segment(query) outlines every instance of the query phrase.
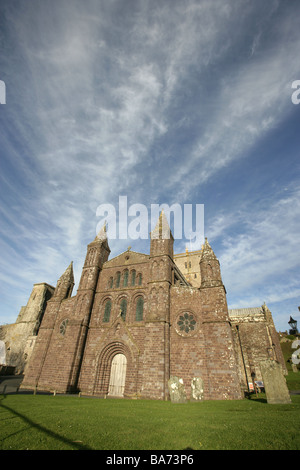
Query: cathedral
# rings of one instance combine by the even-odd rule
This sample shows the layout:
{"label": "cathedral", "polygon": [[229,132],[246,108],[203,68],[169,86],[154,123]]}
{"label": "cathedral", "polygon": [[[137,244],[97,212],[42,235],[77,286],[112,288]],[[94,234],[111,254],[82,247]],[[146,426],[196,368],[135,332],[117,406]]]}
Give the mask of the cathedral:
{"label": "cathedral", "polygon": [[162,211],[155,228],[150,235],[150,255],[128,250],[109,260],[110,251],[105,226],[88,246],[77,294],[72,296],[74,284],[73,267],[71,263],[50,293],[26,368],[21,388],[26,390],[49,391],[60,393],[80,393],[87,396],[136,398],[169,400],[168,382],[171,376],[180,377],[185,387],[187,398],[191,397],[191,382],[196,377],[202,378],[204,399],[208,400],[231,399],[242,399],[252,380],[261,380],[260,361],[270,357],[285,366],[271,313],[266,305],[252,309],[229,310],[218,260],[207,240],[200,251],[174,255],[172,232],[165,233],[166,221]]}

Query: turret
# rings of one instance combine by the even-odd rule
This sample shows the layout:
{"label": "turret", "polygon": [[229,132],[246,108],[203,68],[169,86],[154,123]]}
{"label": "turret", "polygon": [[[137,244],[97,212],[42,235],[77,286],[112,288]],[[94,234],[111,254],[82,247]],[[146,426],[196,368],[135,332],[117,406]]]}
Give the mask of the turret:
{"label": "turret", "polygon": [[173,249],[174,239],[172,234],[165,214],[163,210],[162,210],[155,228],[150,235],[151,239],[150,246],[150,257],[154,256],[167,255],[173,259]]}
{"label": "turret", "polygon": [[87,247],[87,252],[83,268],[80,282],[78,292],[82,290],[90,289],[94,290],[96,286],[98,280],[99,274],[102,269],[103,264],[107,261],[110,253],[110,249],[108,245],[106,229],[106,225],[104,225],[95,238]]}
{"label": "turret", "polygon": [[203,245],[202,252],[200,260],[201,284],[201,288],[210,287],[214,287],[223,286],[222,278],[221,277],[220,265],[218,260],[206,238],[205,239],[205,244]]}
{"label": "turret", "polygon": [[54,292],[53,299],[62,301],[63,300],[67,298],[71,297],[72,292],[74,285],[73,263],[72,261],[66,270],[62,275],[57,282],[57,284]]}

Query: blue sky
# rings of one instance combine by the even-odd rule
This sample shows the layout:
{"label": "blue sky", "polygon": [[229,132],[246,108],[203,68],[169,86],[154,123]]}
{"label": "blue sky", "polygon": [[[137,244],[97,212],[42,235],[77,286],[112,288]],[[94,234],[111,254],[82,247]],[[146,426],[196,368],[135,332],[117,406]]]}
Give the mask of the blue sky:
{"label": "blue sky", "polygon": [[[277,329],[285,331],[290,315],[299,320],[300,290],[300,270],[299,245],[300,219],[299,142],[300,106],[292,103],[292,82],[300,79],[300,2],[273,0],[179,0],[88,0],[84,2],[77,0],[0,0],[0,79],[6,84],[6,105],[0,105],[0,280],[0,324],[14,322],[22,305],[26,305],[33,283],[46,282],[54,285],[72,259],[74,263],[76,290],[89,241],[94,240],[97,223],[96,210],[100,204],[110,203],[117,207],[120,194],[127,196],[129,205],[139,203],[149,207],[154,203],[205,204],[205,234],[219,259],[230,308],[259,306],[266,302],[272,312]],[[116,256],[130,245],[134,251],[149,252],[149,241],[110,240],[111,256]],[[190,240],[175,240],[175,252],[182,252]]]}

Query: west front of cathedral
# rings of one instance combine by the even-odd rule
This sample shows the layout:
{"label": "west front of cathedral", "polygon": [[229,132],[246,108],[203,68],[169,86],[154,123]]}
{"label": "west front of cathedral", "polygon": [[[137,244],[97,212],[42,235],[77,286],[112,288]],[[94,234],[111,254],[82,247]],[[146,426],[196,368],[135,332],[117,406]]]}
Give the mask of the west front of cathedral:
{"label": "west front of cathedral", "polygon": [[[32,330],[23,344],[23,362],[26,347],[27,354],[22,389],[66,393],[80,393],[87,396],[141,398],[166,400],[170,398],[168,384],[170,377],[180,377],[185,386],[188,400],[190,396],[190,385],[195,377],[201,378],[203,385],[203,394],[205,400],[242,399],[252,377],[261,381],[260,362],[266,359],[272,359],[285,365],[271,313],[266,306],[250,309],[228,310],[225,288],[222,281],[219,262],[207,240],[200,251],[174,255],[172,234],[165,238],[163,228],[164,216],[162,212],[150,239],[150,254],[138,253],[130,249],[111,259],[105,227],[88,246],[77,294],[72,296],[74,281],[72,262],[54,288],[45,284],[36,284],[27,306],[22,309],[22,319],[33,314],[29,307],[34,304],[34,294],[44,300],[44,310],[40,310],[38,324],[32,323]],[[13,347],[8,327],[3,341]]]}

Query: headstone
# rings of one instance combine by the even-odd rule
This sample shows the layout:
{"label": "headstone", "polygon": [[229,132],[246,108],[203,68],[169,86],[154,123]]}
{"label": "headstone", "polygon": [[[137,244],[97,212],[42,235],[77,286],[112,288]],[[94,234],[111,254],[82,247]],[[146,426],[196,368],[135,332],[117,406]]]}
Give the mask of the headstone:
{"label": "headstone", "polygon": [[191,401],[202,401],[203,399],[204,393],[203,380],[199,377],[194,377],[191,382]]}
{"label": "headstone", "polygon": [[187,403],[186,393],[182,379],[175,376],[171,376],[168,382],[168,386],[171,400],[172,403]]}
{"label": "headstone", "polygon": [[296,364],[292,364],[292,370],[294,373],[298,373],[298,369]]}
{"label": "headstone", "polygon": [[282,366],[276,361],[269,359],[265,360],[260,363],[261,371],[265,389],[268,404],[290,404],[291,400],[289,392],[284,375],[283,376]]}

